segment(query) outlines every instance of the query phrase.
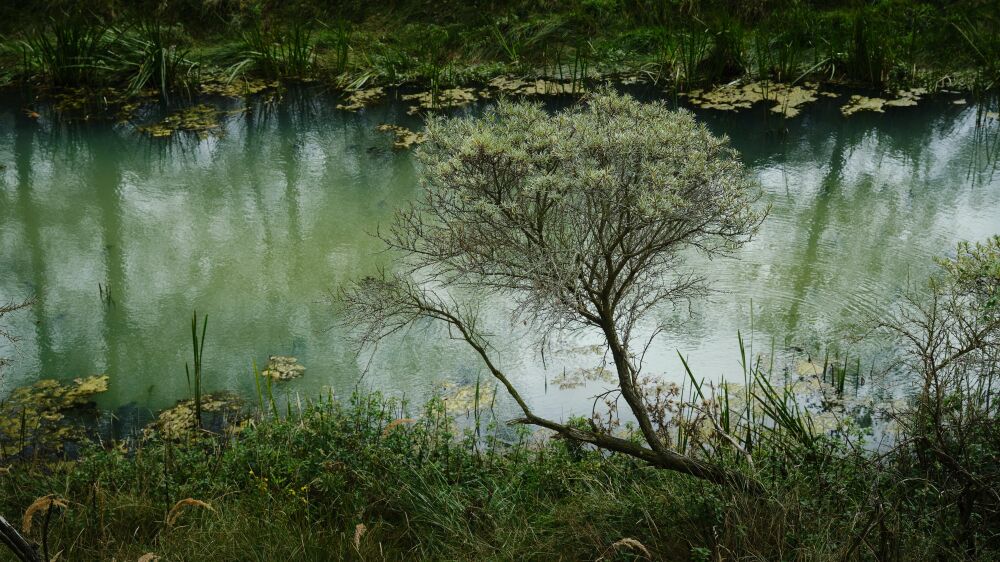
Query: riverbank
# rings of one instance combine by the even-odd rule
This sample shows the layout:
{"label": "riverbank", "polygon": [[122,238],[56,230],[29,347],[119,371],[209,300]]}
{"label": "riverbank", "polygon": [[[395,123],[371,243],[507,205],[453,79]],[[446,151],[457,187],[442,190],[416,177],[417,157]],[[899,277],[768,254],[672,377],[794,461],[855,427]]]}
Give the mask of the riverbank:
{"label": "riverbank", "polygon": [[[401,403],[373,396],[355,396],[347,403],[323,399],[279,417],[257,416],[220,433],[198,432],[170,440],[155,432],[138,441],[92,444],[77,460],[25,460],[3,470],[1,511],[11,517],[24,514],[24,531],[54,556],[74,560],[327,560],[331,559],[522,560],[719,560],[737,556],[761,559],[863,560],[881,556],[907,560],[959,556],[954,515],[939,509],[947,500],[937,494],[923,494],[902,454],[879,459],[838,438],[821,438],[809,445],[777,430],[754,446],[752,465],[732,456],[727,463],[761,488],[752,492],[651,468],[627,457],[603,454],[520,427],[512,429],[496,423],[484,411],[480,430],[455,422],[439,400],[411,413]],[[984,539],[980,553],[990,553],[991,539]]]}
{"label": "riverbank", "polygon": [[32,95],[90,97],[122,102],[144,98],[173,103],[224,90],[255,92],[275,81],[314,82],[336,90],[353,91],[366,88],[406,85],[421,87],[433,93],[510,76],[548,79],[568,86],[575,94],[591,81],[611,77],[629,82],[644,81],[674,93],[742,80],[798,84],[809,81],[893,91],[903,89],[989,91],[997,88],[1000,54],[1000,7],[970,0],[942,5],[903,1],[863,5],[837,1],[818,7],[790,0],[738,4],[703,2],[678,3],[606,0],[545,4],[523,1],[490,2],[486,7],[463,2],[436,3],[432,8],[418,1],[354,3],[332,8],[317,2],[191,2],[119,5],[111,1],[85,6],[34,3],[1,13],[5,26],[0,57],[0,86],[26,88]]}

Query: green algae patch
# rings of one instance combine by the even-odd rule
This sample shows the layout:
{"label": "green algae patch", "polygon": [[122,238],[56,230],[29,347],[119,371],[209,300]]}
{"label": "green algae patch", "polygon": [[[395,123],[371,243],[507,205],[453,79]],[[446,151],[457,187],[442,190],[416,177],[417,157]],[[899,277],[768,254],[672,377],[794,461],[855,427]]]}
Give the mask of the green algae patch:
{"label": "green algae patch", "polygon": [[279,81],[244,76],[236,77],[229,76],[220,72],[205,76],[199,88],[201,94],[235,98],[252,95],[271,90],[278,89],[280,85]]}
{"label": "green algae patch", "polygon": [[[169,440],[179,440],[198,435],[199,426],[197,422],[194,401],[189,399],[180,402],[173,407],[160,412],[156,419],[143,429],[143,433],[146,438],[158,437]],[[226,395],[210,395],[204,397],[201,404],[202,416],[202,427],[219,427],[223,428],[240,427],[238,423],[241,406],[239,401],[234,397]]]}
{"label": "green algae patch", "polygon": [[296,357],[291,356],[271,355],[267,364],[261,373],[264,376],[277,380],[288,380],[296,378],[302,375],[305,371],[305,367],[299,363]]}
{"label": "green algae patch", "polygon": [[841,107],[841,111],[844,116],[850,116],[856,113],[867,111],[884,113],[886,107],[906,107],[915,106],[928,91],[924,88],[914,88],[909,90],[898,90],[895,97],[890,99],[878,97],[871,97],[859,95],[852,95],[848,103]]}
{"label": "green algae patch", "polygon": [[452,415],[472,412],[477,408],[486,408],[493,403],[495,395],[495,386],[491,384],[479,384],[477,397],[477,384],[457,384],[449,382],[441,385],[442,394],[441,399],[447,412]]}
{"label": "green algae patch", "polygon": [[197,133],[200,138],[204,138],[211,134],[220,130],[220,110],[205,104],[198,104],[173,113],[169,115],[161,121],[150,125],[140,126],[139,130],[146,133],[155,138],[171,137],[176,131],[185,131]]}
{"label": "green algae patch", "polygon": [[339,109],[349,111],[358,111],[364,108],[380,101],[384,97],[385,93],[383,87],[373,87],[375,88],[360,89],[352,91],[345,97],[344,101],[336,106]]}
{"label": "green algae patch", "polygon": [[708,90],[696,89],[684,94],[691,104],[701,108],[728,111],[747,109],[760,102],[772,102],[771,111],[789,118],[797,116],[806,104],[816,101],[825,92],[819,92],[817,84],[810,82],[799,85],[765,82],[751,82],[744,84],[729,84]]}
{"label": "green algae patch", "polygon": [[579,94],[587,93],[581,81],[576,82],[551,80],[541,78],[535,79],[528,79],[509,76],[498,76],[488,82],[488,86],[502,94],[517,96],[533,96]]}
{"label": "green algae patch", "polygon": [[420,112],[456,108],[470,104],[478,99],[474,89],[458,87],[436,91],[428,91],[400,96],[402,100],[410,102],[411,106],[407,112],[412,115]]}
{"label": "green algae patch", "polygon": [[71,413],[88,409],[93,405],[93,397],[108,390],[108,375],[94,375],[65,383],[49,379],[39,381],[30,386],[17,388],[0,407],[0,442],[4,456],[28,449],[60,452],[66,443],[81,441],[84,437],[84,427],[80,420],[74,418]]}
{"label": "green algae patch", "polygon": [[375,128],[377,131],[390,133],[394,134],[393,147],[399,149],[409,149],[415,145],[423,143],[426,139],[426,134],[417,132],[401,126],[388,124],[381,124]]}

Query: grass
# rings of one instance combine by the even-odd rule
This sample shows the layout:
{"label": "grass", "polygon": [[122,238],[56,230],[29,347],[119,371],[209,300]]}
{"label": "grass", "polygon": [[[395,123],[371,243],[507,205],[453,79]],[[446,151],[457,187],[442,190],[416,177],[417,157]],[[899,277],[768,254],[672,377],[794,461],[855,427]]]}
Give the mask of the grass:
{"label": "grass", "polygon": [[203,319],[200,337],[198,331],[198,316],[196,310],[192,316],[191,326],[193,357],[193,376],[192,373],[192,368],[185,362],[185,368],[189,389],[192,389],[195,411],[195,423],[200,429],[202,422],[202,393],[203,371],[203,355],[208,316],[206,314]]}
{"label": "grass", "polygon": [[[321,399],[284,418],[258,416],[238,431],[171,442],[151,435],[144,440],[90,447],[77,462],[41,461],[16,465],[1,481],[0,510],[19,515],[38,498],[52,494],[68,506],[52,515],[47,538],[50,551],[72,560],[137,559],[148,551],[172,560],[291,559],[481,560],[638,559],[710,560],[740,555],[758,559],[788,559],[803,555],[815,560],[867,559],[882,545],[891,544],[907,558],[918,559],[924,552],[952,553],[941,528],[929,536],[916,514],[934,498],[908,499],[903,486],[893,485],[894,470],[878,468],[821,435],[777,451],[767,439],[753,445],[755,466],[735,465],[757,478],[764,488],[756,495],[710,484],[561,441],[539,441],[529,431],[506,428],[488,416],[481,431],[448,415],[441,400],[431,400],[412,421],[406,404],[374,395],[358,395],[346,403]],[[779,391],[763,387],[760,393],[778,393],[771,399],[784,403]],[[40,527],[33,529],[32,538],[42,540]]]}
{"label": "grass", "polygon": [[[432,9],[416,1],[348,3],[333,7],[307,0],[280,5],[268,2],[222,3],[195,6],[182,3],[167,9],[148,10],[141,3],[112,10],[109,3],[97,2],[75,16],[44,9],[11,11],[0,24],[6,38],[3,60],[22,69],[19,76],[59,86],[125,85],[133,92],[150,85],[168,93],[188,91],[197,81],[197,68],[221,67],[270,79],[318,79],[338,87],[413,83],[434,89],[484,80],[503,74],[595,76],[622,72],[649,76],[682,90],[745,77],[783,81],[822,79],[874,87],[947,86],[985,91],[997,88],[1000,7],[970,0],[938,6],[906,0],[861,4],[839,1],[818,5],[782,0],[761,4],[741,3],[737,10],[724,3],[704,1],[672,3],[637,0],[562,2],[543,11],[519,0],[505,0],[478,7],[448,0]],[[8,82],[19,77],[8,73],[2,78]],[[27,18],[26,13],[50,14]]]}

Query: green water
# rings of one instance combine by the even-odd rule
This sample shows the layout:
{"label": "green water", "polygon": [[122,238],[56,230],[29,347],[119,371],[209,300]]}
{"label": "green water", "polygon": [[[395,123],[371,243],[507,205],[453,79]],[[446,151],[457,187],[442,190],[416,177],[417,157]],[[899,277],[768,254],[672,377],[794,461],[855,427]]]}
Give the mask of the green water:
{"label": "green water", "polygon": [[[209,314],[206,386],[254,395],[250,361],[263,365],[269,354],[295,354],[308,369],[302,379],[278,385],[280,395],[345,394],[359,384],[418,399],[442,381],[472,382],[483,373],[472,355],[431,326],[420,326],[383,346],[373,357],[356,358],[328,298],[341,283],[392,264],[369,234],[414,196],[417,171],[409,153],[391,150],[389,137],[373,129],[382,122],[418,125],[402,106],[390,104],[355,114],[336,110],[334,100],[312,94],[226,116],[221,136],[150,139],[126,125],[64,125],[44,110],[39,120],[26,117],[14,101],[0,106],[0,300],[35,295],[38,305],[9,322],[22,341],[2,351],[16,360],[2,381],[4,391],[43,377],[65,379],[96,373],[109,373],[112,387],[99,404],[106,408],[158,409],[189,395],[183,365],[190,360],[190,314]],[[907,282],[924,277],[932,269],[931,257],[948,253],[958,239],[976,240],[1000,231],[1000,173],[994,173],[996,120],[977,128],[977,107],[943,100],[887,113],[842,118],[834,100],[820,103],[784,125],[756,110],[740,114],[700,114],[716,132],[728,134],[764,185],[772,211],[758,239],[742,251],[739,260],[706,262],[694,256],[690,264],[715,280],[719,295],[657,313],[666,328],[645,357],[648,372],[680,381],[676,350],[683,352],[703,376],[737,372],[737,330],[749,331],[752,318],[756,342],[812,349],[856,331],[850,327],[890,305]],[[502,362],[538,409],[552,415],[587,409],[590,389],[560,390],[548,382],[567,369],[594,367],[602,357],[582,349],[587,337],[555,342],[544,360],[515,336],[501,337]],[[504,302],[494,302],[492,323],[503,326]],[[99,286],[109,287],[113,303],[101,301]]]}

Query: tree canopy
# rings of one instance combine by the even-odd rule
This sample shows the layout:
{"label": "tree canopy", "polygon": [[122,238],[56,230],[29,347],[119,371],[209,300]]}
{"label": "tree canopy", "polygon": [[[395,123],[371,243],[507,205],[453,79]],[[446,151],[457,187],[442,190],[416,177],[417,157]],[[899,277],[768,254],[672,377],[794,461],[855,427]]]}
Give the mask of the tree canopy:
{"label": "tree canopy", "polygon": [[[651,420],[639,380],[640,368],[632,348],[637,329],[647,312],[658,305],[703,294],[708,289],[704,278],[683,268],[681,250],[695,249],[709,256],[728,255],[752,239],[767,211],[756,207],[761,191],[725,138],[715,136],[689,112],[669,110],[663,103],[646,103],[603,89],[564,111],[550,114],[537,104],[502,101],[479,117],[430,118],[427,128],[428,140],[417,153],[421,167],[420,196],[412,206],[399,212],[381,238],[402,256],[394,273],[364,279],[342,292],[349,322],[359,329],[359,342],[372,344],[419,318],[435,318],[458,330],[523,409],[525,422],[542,425],[569,437],[644,458],[656,465],[718,480],[720,473],[673,452]],[[602,335],[615,366],[619,392],[635,416],[648,449],[599,430],[584,431],[536,416],[493,359],[489,340],[478,330],[472,300],[489,292],[516,300],[518,315],[540,329],[592,329]],[[467,299],[459,300],[447,289],[462,286]]]}

